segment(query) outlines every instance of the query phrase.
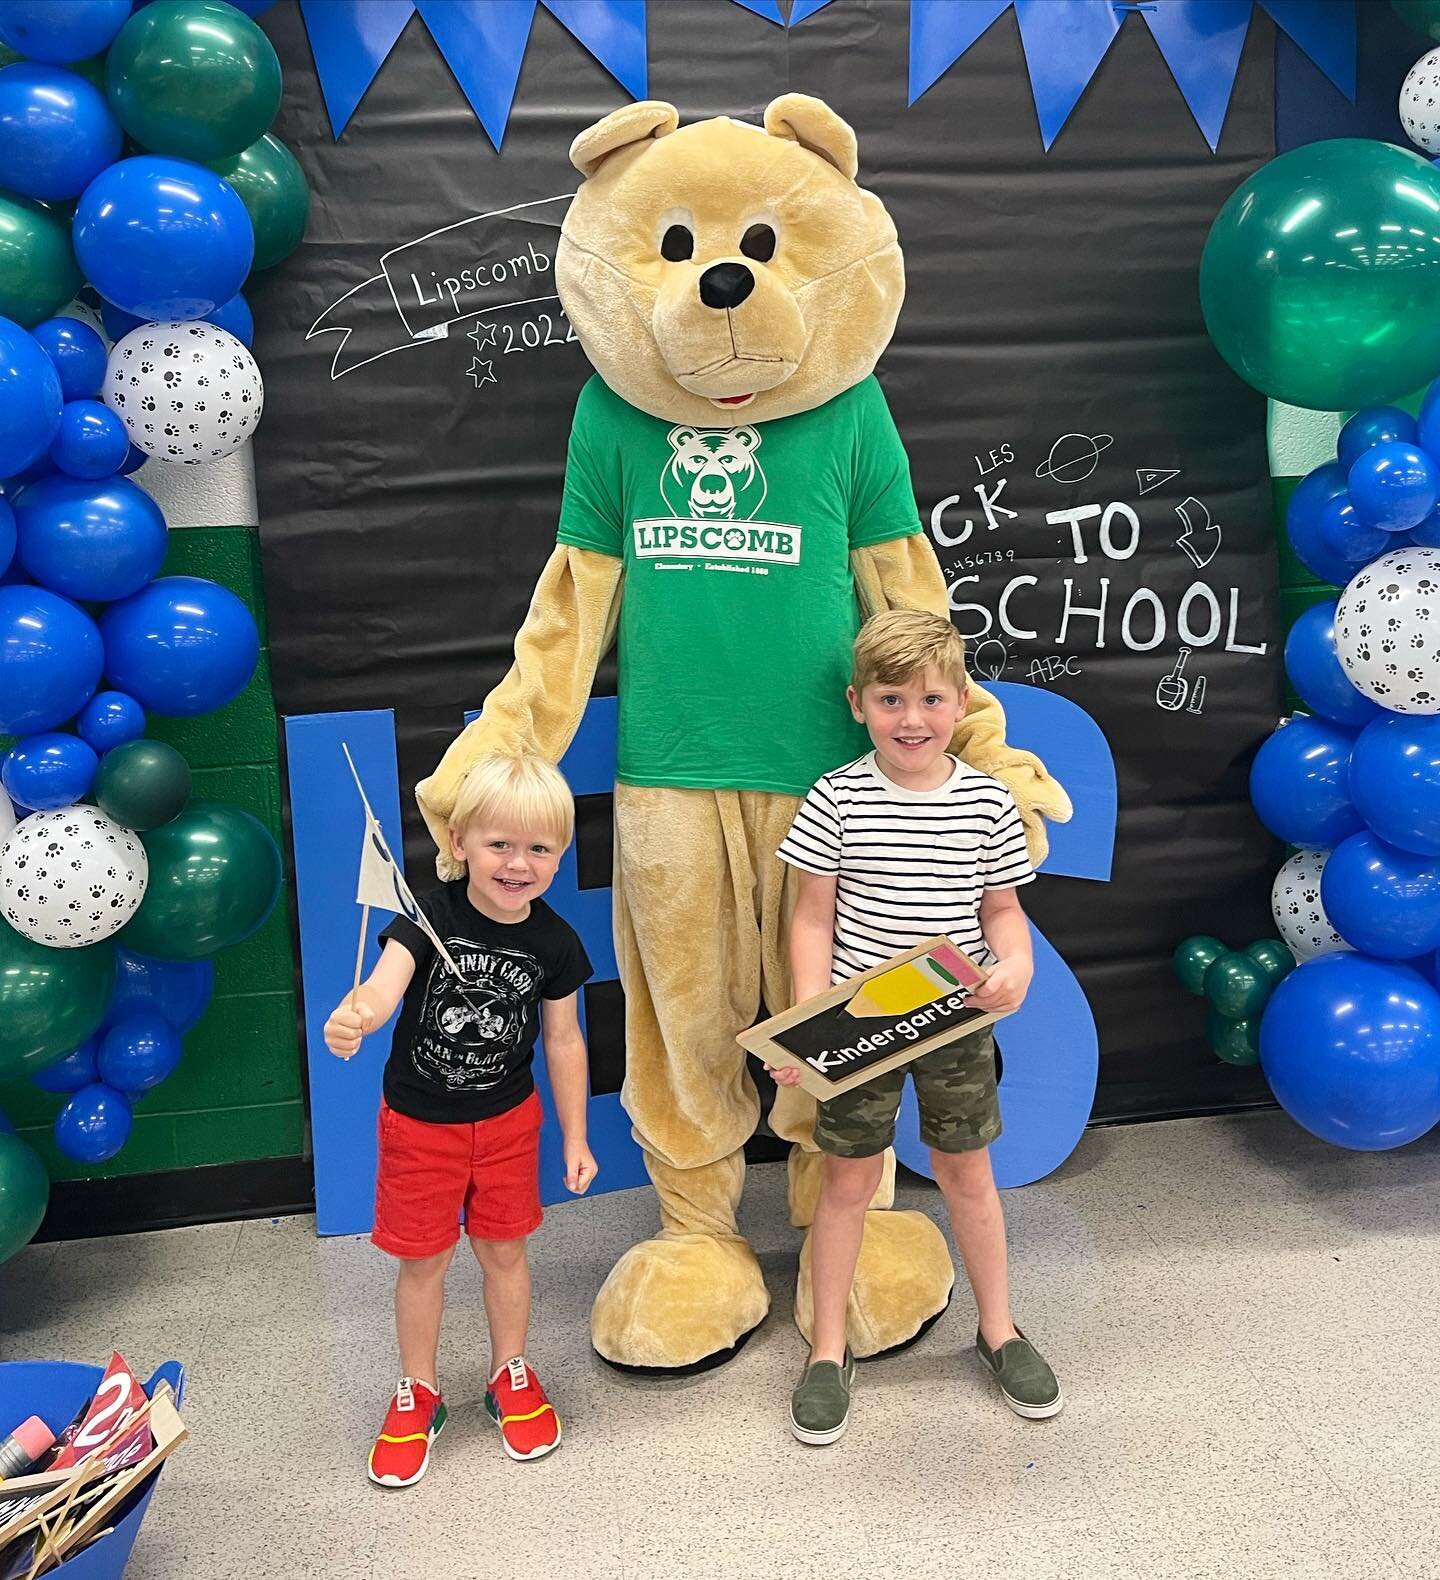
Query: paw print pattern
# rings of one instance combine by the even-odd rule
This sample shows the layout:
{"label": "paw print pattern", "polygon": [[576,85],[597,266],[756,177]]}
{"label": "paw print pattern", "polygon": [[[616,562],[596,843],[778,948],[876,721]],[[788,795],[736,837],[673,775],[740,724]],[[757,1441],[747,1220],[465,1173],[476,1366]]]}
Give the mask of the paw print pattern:
{"label": "paw print pattern", "polygon": [[1385,554],[1353,579],[1338,599],[1335,624],[1337,653],[1350,679],[1363,694],[1400,714],[1440,714],[1440,620],[1436,620],[1435,597],[1440,590],[1440,550],[1416,547]]}
{"label": "paw print pattern", "polygon": [[1418,145],[1432,154],[1440,153],[1440,49],[1427,54],[1417,62],[1406,77],[1400,96],[1400,116],[1407,135]]}
{"label": "paw print pattern", "polygon": [[[197,465],[220,460],[244,443],[256,428],[263,409],[263,386],[253,357],[237,338],[209,323],[199,322],[144,324],[125,337],[113,354],[103,390],[104,398],[125,424],[131,440],[147,453],[166,461]],[[223,402],[214,399],[216,389],[223,393]]]}
{"label": "paw print pattern", "polygon": [[1300,961],[1320,955],[1348,948],[1330,923],[1321,902],[1321,877],[1329,852],[1301,851],[1286,862],[1277,875],[1272,890],[1272,912],[1279,935]]}
{"label": "paw print pattern", "polygon": [[96,943],[112,935],[130,919],[142,899],[148,879],[148,865],[143,847],[134,833],[112,822],[94,807],[79,806],[55,812],[33,814],[15,829],[0,849],[0,911],[9,923],[27,936],[52,948],[74,948]]}

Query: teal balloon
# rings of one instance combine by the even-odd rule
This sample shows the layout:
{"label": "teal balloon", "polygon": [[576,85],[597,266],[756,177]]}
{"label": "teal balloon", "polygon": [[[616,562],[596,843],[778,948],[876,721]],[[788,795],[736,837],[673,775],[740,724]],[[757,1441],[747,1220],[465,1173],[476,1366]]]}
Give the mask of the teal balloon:
{"label": "teal balloon", "polygon": [[1275,939],[1261,939],[1247,946],[1242,952],[1258,964],[1268,977],[1272,988],[1295,968],[1297,962],[1292,952],[1282,941]]}
{"label": "teal balloon", "polygon": [[0,315],[29,328],[50,317],[75,297],[83,282],[72,248],[69,223],[36,203],[7,193],[0,193]]}
{"label": "teal balloon", "polygon": [[282,87],[280,62],[268,38],[246,15],[220,0],[157,0],[135,12],[119,33],[107,56],[107,93],[112,107],[129,137],[148,151],[208,162],[238,155],[263,136],[279,108]]}
{"label": "teal balloon", "polygon": [[1207,1038],[1213,1051],[1223,1061],[1238,1067],[1259,1064],[1259,1018],[1230,1019],[1212,1010],[1207,1020]]}
{"label": "teal balloon", "polygon": [[1440,0],[1391,0],[1392,9],[1405,23],[1435,42],[1440,43]]}
{"label": "teal balloon", "polygon": [[235,189],[251,218],[255,234],[254,270],[267,269],[279,263],[301,243],[309,217],[310,191],[304,172],[291,150],[276,137],[268,133],[257,142],[231,159],[214,162],[209,166]]}
{"label": "teal balloon", "polygon": [[1269,975],[1253,958],[1239,951],[1229,951],[1217,958],[1206,971],[1203,986],[1205,996],[1220,1015],[1233,1020],[1242,1020],[1258,1014],[1268,998],[1272,985]]}
{"label": "teal balloon", "polygon": [[1183,940],[1176,948],[1172,958],[1176,975],[1187,992],[1199,996],[1203,994],[1205,976],[1211,964],[1228,950],[1226,945],[1219,939],[1209,935],[1194,935]]}
{"label": "teal balloon", "polygon": [[121,826],[139,831],[150,830],[171,821],[186,806],[191,790],[191,770],[182,754],[166,743],[142,738],[112,748],[101,758],[93,787],[94,800],[106,815]]}
{"label": "teal balloon", "polygon": [[115,979],[115,948],[110,941],[76,949],[52,948],[33,942],[0,918],[0,1083],[27,1077],[73,1050],[97,1029],[104,1017]]}
{"label": "teal balloon", "polygon": [[0,1263],[4,1263],[33,1239],[45,1215],[49,1197],[49,1178],[43,1163],[33,1149],[16,1135],[0,1132]]}
{"label": "teal balloon", "polygon": [[1283,154],[1263,166],[1233,193],[1212,225],[1200,263],[1200,299],[1205,322],[1218,351],[1242,379],[1276,400],[1324,411],[1347,410],[1394,400],[1426,383],[1440,371],[1440,172],[1426,158],[1395,145],[1366,139],[1340,139],[1310,144]]}
{"label": "teal balloon", "polygon": [[165,960],[193,960],[210,956],[248,937],[266,920],[278,896],[281,879],[281,854],[270,832],[250,814],[229,804],[197,801],[171,821],[142,835],[149,862],[149,882],[139,909],[118,936],[126,949]]}

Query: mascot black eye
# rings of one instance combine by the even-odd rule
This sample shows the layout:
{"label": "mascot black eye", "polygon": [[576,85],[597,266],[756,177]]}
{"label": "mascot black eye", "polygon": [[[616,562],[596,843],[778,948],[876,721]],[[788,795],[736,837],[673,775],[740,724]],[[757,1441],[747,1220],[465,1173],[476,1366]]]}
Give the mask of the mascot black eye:
{"label": "mascot black eye", "polygon": [[694,238],[690,230],[683,225],[676,224],[670,226],[663,236],[660,249],[663,257],[668,261],[676,262],[689,260],[693,256],[694,248]]}
{"label": "mascot black eye", "polygon": [[740,250],[746,257],[759,262],[768,262],[773,258],[777,244],[776,234],[771,226],[764,224],[755,224],[748,228],[741,239]]}

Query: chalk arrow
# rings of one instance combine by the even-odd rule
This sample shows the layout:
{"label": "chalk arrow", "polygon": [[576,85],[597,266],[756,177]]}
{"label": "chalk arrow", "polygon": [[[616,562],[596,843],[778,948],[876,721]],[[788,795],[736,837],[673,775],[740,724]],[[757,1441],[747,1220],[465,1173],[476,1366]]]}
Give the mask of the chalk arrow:
{"label": "chalk arrow", "polygon": [[1202,502],[1191,496],[1174,508],[1186,527],[1176,544],[1198,569],[1204,569],[1211,563],[1220,549],[1222,537],[1220,524],[1212,522],[1207,508]]}

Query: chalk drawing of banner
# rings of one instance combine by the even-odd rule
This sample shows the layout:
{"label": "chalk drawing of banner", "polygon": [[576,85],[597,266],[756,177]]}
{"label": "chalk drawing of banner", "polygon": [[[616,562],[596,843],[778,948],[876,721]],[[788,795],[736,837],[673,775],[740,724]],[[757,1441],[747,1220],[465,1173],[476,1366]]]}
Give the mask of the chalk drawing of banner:
{"label": "chalk drawing of banner", "polygon": [[324,310],[307,332],[306,340],[332,333],[342,336],[331,363],[332,382],[394,352],[446,338],[453,324],[518,306],[556,299],[554,261],[560,226],[574,194],[564,194],[478,215],[422,235],[381,255],[380,272],[351,289]]}

